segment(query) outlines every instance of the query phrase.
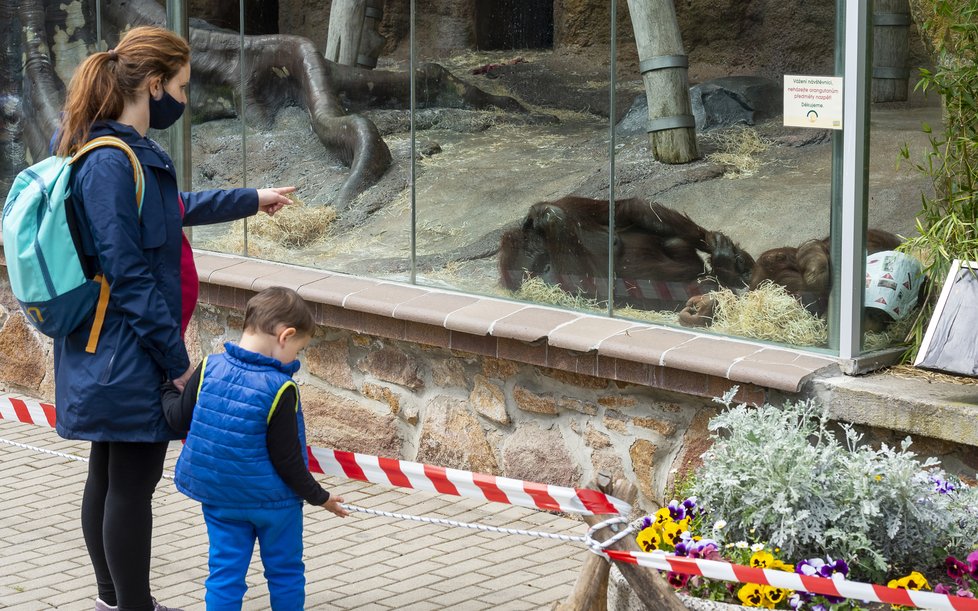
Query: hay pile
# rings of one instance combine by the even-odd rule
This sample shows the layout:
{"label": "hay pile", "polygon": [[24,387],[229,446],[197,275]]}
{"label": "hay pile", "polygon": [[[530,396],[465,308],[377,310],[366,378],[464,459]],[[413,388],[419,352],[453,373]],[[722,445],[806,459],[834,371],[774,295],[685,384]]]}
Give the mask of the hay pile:
{"label": "hay pile", "polygon": [[714,132],[706,136],[716,143],[718,150],[708,155],[706,159],[725,167],[724,176],[728,178],[746,178],[756,173],[760,167],[760,160],[756,157],[770,146],[752,127],[740,126],[726,130]]}
{"label": "hay pile", "polygon": [[[602,314],[607,313],[607,303],[580,294],[574,295],[566,292],[558,286],[548,284],[539,277],[526,277],[518,290],[508,294],[514,299],[587,312]],[[651,322],[664,323],[675,323],[677,319],[677,313],[669,310],[665,311],[643,310],[629,306],[615,308],[615,317]]]}
{"label": "hay pile", "polygon": [[334,207],[307,206],[294,192],[287,196],[292,200],[293,204],[283,208],[273,216],[260,214],[249,221],[249,229],[252,235],[280,245],[287,248],[303,248],[315,244],[326,236],[331,225],[338,218]]}
{"label": "hay pile", "polygon": [[715,300],[716,305],[712,330],[722,333],[767,341],[782,342],[800,346],[818,346],[827,344],[827,326],[826,321],[808,312],[795,297],[787,293],[783,286],[766,282],[756,289],[739,296],[729,290],[716,291],[710,294]]}
{"label": "hay pile", "polygon": [[596,300],[580,294],[574,295],[568,293],[556,285],[549,284],[539,277],[525,277],[519,289],[511,294],[514,299],[582,311],[605,312],[607,306]]}
{"label": "hay pile", "polygon": [[[260,213],[248,219],[248,241],[247,256],[282,261],[291,259],[296,249],[307,249],[320,244],[328,236],[330,227],[337,217],[334,207],[308,206],[293,193],[288,195],[293,203],[285,207],[272,216]],[[195,246],[226,253],[245,254],[244,221],[237,221],[229,224],[227,232],[221,237],[200,242],[195,242]]]}
{"label": "hay pile", "polygon": [[[712,329],[720,333],[799,346],[827,346],[828,332],[827,321],[811,313],[781,285],[766,282],[756,289],[739,296],[727,290],[709,293],[716,303]],[[864,336],[864,349],[870,352],[903,344],[912,324],[913,315],[902,320],[891,324],[881,331],[865,331]]]}

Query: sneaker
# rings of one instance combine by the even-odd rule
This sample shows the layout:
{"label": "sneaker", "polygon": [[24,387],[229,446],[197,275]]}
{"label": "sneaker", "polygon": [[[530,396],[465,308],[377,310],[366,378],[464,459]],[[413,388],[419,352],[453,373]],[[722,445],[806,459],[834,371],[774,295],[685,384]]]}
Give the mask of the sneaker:
{"label": "sneaker", "polygon": [[109,605],[100,599],[101,598],[96,598],[95,605],[95,611],[116,611],[118,608],[118,606]]}
{"label": "sneaker", "polygon": [[[162,605],[154,598],[152,600],[154,607],[154,611],[184,611],[181,609],[169,607]],[[111,609],[111,607],[108,608]]]}

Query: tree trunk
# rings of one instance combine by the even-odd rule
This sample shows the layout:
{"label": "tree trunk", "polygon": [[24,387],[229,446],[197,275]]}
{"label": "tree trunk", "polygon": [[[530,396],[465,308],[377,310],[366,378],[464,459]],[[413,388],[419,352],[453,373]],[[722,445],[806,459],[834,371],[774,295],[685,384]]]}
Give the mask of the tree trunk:
{"label": "tree trunk", "polygon": [[330,12],[326,47],[324,53],[326,59],[340,64],[352,66],[356,65],[362,31],[364,23],[364,16],[367,0],[334,0],[330,8]]}
{"label": "tree trunk", "polygon": [[374,68],[377,63],[377,57],[384,44],[384,40],[375,29],[382,16],[382,3],[378,0],[335,0],[331,6],[326,46],[324,54],[326,59],[342,65]]}
{"label": "tree trunk", "polygon": [[698,158],[694,123],[689,94],[687,59],[685,55],[674,7],[671,0],[627,0],[636,40],[640,64],[647,96],[649,113],[649,123],[648,127],[651,149],[655,159],[665,163],[686,163]]}
{"label": "tree trunk", "polygon": [[907,101],[909,70],[908,66],[909,46],[908,33],[911,20],[908,0],[874,0],[873,13],[873,55],[872,102]]}

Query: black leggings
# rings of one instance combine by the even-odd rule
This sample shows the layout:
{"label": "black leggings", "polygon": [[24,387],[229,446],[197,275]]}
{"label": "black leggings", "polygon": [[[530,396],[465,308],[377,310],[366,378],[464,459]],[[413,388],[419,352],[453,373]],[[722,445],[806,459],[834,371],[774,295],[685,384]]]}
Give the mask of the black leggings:
{"label": "black leggings", "polygon": [[93,442],[90,455],[89,472],[84,491],[81,515],[83,533],[96,577],[99,596],[105,603],[130,611],[153,611],[149,582],[152,530],[152,515],[151,498],[161,476],[168,443],[106,442]]}

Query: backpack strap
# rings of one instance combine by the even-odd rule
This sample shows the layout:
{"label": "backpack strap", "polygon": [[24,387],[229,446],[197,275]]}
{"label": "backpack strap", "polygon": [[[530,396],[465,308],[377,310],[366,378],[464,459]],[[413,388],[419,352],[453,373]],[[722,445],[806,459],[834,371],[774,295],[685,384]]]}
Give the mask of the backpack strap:
{"label": "backpack strap", "polygon": [[[89,141],[78,150],[67,163],[70,165],[89,152],[97,148],[109,146],[120,149],[126,153],[133,167],[133,174],[137,204],[137,216],[141,217],[141,211],[144,194],[144,176],[141,164],[132,149],[120,138],[112,136],[102,136]],[[100,290],[93,323],[86,346],[86,353],[95,353],[100,333],[104,323],[109,299],[109,284],[103,273],[99,273],[92,279],[100,283]]]}
{"label": "backpack strap", "polygon": [[92,279],[100,283],[100,289],[93,324],[86,347],[86,353],[95,353],[99,336],[104,323],[109,297],[110,287],[103,273],[99,273]]}
{"label": "backpack strap", "polygon": [[141,210],[143,202],[144,192],[144,177],[141,164],[132,149],[120,138],[113,136],[102,136],[90,140],[77,151],[68,162],[70,165],[89,152],[97,148],[108,146],[120,149],[126,153],[133,167],[133,174],[136,192],[137,208],[137,214],[141,216]]}

